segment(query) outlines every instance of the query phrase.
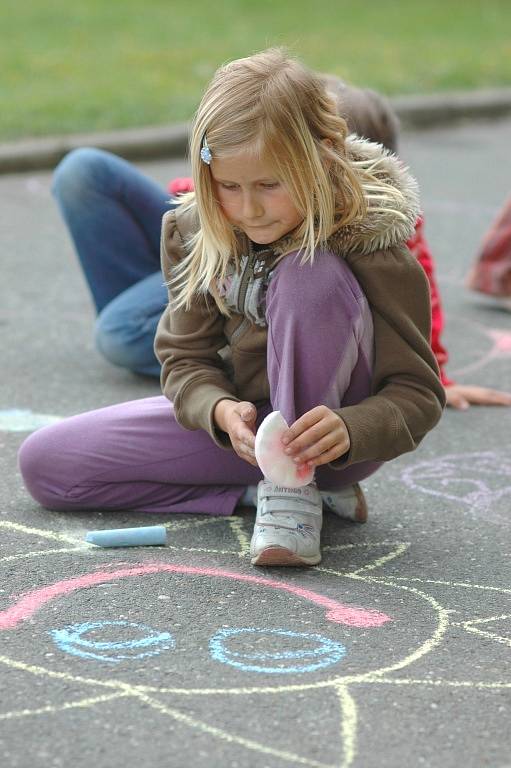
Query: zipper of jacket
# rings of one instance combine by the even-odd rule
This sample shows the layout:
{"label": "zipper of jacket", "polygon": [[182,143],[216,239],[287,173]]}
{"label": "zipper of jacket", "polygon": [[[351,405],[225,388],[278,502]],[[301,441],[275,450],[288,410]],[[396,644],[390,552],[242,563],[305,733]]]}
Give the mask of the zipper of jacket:
{"label": "zipper of jacket", "polygon": [[238,298],[237,307],[239,312],[243,314],[245,300],[250,280],[253,277],[256,255],[253,250],[251,242],[248,240],[248,260],[240,282],[240,288]]}
{"label": "zipper of jacket", "polygon": [[244,333],[245,329],[249,326],[250,322],[245,316],[240,324],[233,333],[230,340],[230,346],[232,346],[240,336]]}

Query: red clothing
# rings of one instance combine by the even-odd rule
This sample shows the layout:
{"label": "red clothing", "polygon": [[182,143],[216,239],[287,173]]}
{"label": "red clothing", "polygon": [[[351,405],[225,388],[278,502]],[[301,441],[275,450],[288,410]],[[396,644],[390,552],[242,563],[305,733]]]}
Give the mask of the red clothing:
{"label": "red clothing", "polygon": [[486,234],[482,243],[478,257],[468,276],[467,285],[470,289],[484,293],[494,297],[510,298],[511,294],[511,198],[509,198]]}
{"label": "red clothing", "polygon": [[[432,327],[430,344],[440,369],[440,378],[444,386],[452,385],[454,382],[448,378],[444,371],[444,367],[448,359],[448,353],[441,343],[440,338],[443,329],[444,323],[439,293],[434,274],[434,263],[432,255],[424,235],[424,219],[421,215],[416,222],[414,235],[407,243],[409,250],[417,259],[423,268],[427,276],[430,288],[432,320]],[[193,179],[182,176],[171,181],[168,186],[168,190],[172,195],[176,195],[193,190]]]}
{"label": "red clothing", "polygon": [[424,220],[422,216],[416,221],[415,234],[407,243],[408,248],[417,259],[426,273],[430,287],[432,320],[431,341],[431,347],[440,368],[440,376],[443,386],[455,384],[445,373],[444,367],[448,359],[448,353],[441,343],[440,338],[444,325],[443,313],[441,305],[439,292],[434,275],[434,261],[428,244],[424,236]]}

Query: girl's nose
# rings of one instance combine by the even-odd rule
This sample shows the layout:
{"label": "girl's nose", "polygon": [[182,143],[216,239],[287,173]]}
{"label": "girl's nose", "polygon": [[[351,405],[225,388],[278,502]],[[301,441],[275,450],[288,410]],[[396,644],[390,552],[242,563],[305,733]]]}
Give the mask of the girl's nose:
{"label": "girl's nose", "polygon": [[246,192],[243,198],[243,217],[246,219],[252,219],[260,217],[264,212],[262,207],[256,195],[250,192]]}

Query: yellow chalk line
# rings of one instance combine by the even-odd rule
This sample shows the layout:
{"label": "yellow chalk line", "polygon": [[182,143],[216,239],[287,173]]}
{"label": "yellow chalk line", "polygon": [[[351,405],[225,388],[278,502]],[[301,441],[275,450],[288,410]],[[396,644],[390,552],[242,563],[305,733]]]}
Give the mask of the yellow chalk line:
{"label": "yellow chalk line", "polygon": [[[323,768],[323,764],[305,759],[291,753],[275,750],[243,738],[235,736],[165,707],[158,702],[151,700],[134,687],[120,684],[123,690],[109,696],[83,701],[93,701],[130,695],[134,695],[141,699],[147,699],[147,703],[174,718],[217,737],[263,753],[270,754],[291,762]],[[352,763],[356,753],[356,705],[347,688],[348,678],[340,685],[328,680],[325,685],[334,685],[340,699],[342,712],[341,730],[344,749],[342,768],[348,768]],[[436,634],[413,654],[398,664],[390,667],[385,671],[403,667],[430,650],[439,642],[443,623],[447,626],[446,613],[433,598],[413,588],[404,587],[404,589],[423,597],[433,604],[439,612],[439,623]],[[385,580],[364,578],[360,573],[379,567],[403,553],[408,548],[409,544],[400,543],[394,551],[385,555],[373,562],[349,574],[336,574],[339,575],[377,583],[385,583],[389,586],[400,587]],[[470,686],[476,688],[489,688],[510,687],[504,683],[474,683],[470,681],[437,681],[438,685]],[[385,670],[378,671],[360,676],[352,676],[352,682],[385,682],[398,684],[405,681],[389,680],[381,677]],[[234,522],[229,520],[230,526],[237,536],[241,546],[239,556],[243,556],[249,545],[248,538],[241,529],[240,520]],[[286,689],[296,690],[297,686],[288,686],[267,690],[272,693],[282,692]],[[418,681],[408,680],[407,684],[431,684],[433,681]],[[309,684],[297,688],[308,689],[324,686],[316,684]],[[244,691],[232,690],[225,693],[240,693]],[[39,673],[47,674],[46,670],[39,668]],[[223,693],[219,690],[212,690],[211,693]],[[94,685],[101,681],[89,681]],[[255,689],[255,692],[262,692],[262,689]],[[71,679],[77,679],[72,676],[65,675]],[[113,683],[117,688],[119,684]],[[185,691],[189,694],[193,691]],[[205,691],[199,691],[204,695]]]}
{"label": "yellow chalk line", "polygon": [[[353,682],[359,682],[375,675],[384,675],[390,672],[404,667],[412,663],[436,647],[445,633],[448,624],[447,613],[434,598],[412,587],[390,583],[382,577],[369,577],[354,573],[344,573],[331,569],[317,568],[318,571],[332,574],[338,577],[347,577],[363,581],[377,583],[384,583],[392,587],[413,593],[431,603],[438,614],[438,624],[433,636],[426,641],[407,657],[399,662],[376,671],[370,671],[361,675],[337,678],[322,683],[287,686],[280,686],[276,688],[256,687],[248,689],[208,689],[204,690],[167,688],[162,689],[152,686],[143,686],[140,690],[171,693],[183,695],[203,695],[238,694],[270,692],[274,693],[295,690],[309,690],[313,688],[327,686],[336,683],[345,684]],[[374,561],[377,563],[388,556],[388,554]],[[397,548],[405,545],[402,541]],[[73,676],[69,676],[67,679],[74,680]]]}
{"label": "yellow chalk line", "polygon": [[[274,687],[263,687],[215,689],[199,689],[159,688],[155,686],[139,686],[135,689],[131,686],[129,690],[135,690],[156,693],[168,693],[187,696],[194,695],[246,695],[254,693],[277,693],[308,690],[336,685],[344,685],[361,682],[372,679],[376,676],[382,676],[403,668],[414,662],[434,649],[440,642],[446,631],[448,624],[448,615],[446,610],[432,597],[413,587],[391,583],[383,577],[371,577],[358,574],[345,574],[332,569],[318,568],[316,570],[338,576],[346,576],[361,581],[378,584],[382,583],[399,590],[407,591],[424,599],[432,605],[438,616],[438,623],[433,635],[408,656],[401,660],[378,670],[373,670],[355,675],[337,677],[315,683],[298,684]],[[36,674],[46,674],[77,682],[83,682],[87,684],[114,687],[124,686],[127,684],[75,677],[66,673],[60,673],[47,671],[42,668],[32,668],[25,665],[19,667],[33,672],[37,669]],[[13,662],[5,657],[0,657],[0,661],[8,664]]]}
{"label": "yellow chalk line", "polygon": [[328,680],[287,686],[222,689],[184,689],[158,688],[154,686],[140,685],[135,686],[121,681],[87,678],[32,665],[0,655],[0,662],[12,668],[31,673],[37,676],[45,676],[86,685],[117,689],[128,695],[137,695],[141,693],[163,694],[200,695],[233,695],[278,694],[341,686],[345,687],[354,684],[365,684],[426,685],[456,687],[491,688],[500,689],[511,688],[511,682],[499,681],[492,682],[476,681],[456,681],[440,679],[388,678],[379,673],[348,676],[344,678],[332,678]]}
{"label": "yellow chalk line", "polygon": [[409,549],[410,545],[409,543],[402,543],[397,545],[396,549],[377,559],[371,563],[367,564],[352,572],[351,575],[356,575],[366,571],[372,570],[381,567],[390,561],[401,555]]}
{"label": "yellow chalk line", "polygon": [[80,537],[62,533],[58,533],[45,529],[33,528],[17,523],[10,521],[0,521],[0,527],[2,527],[28,534],[73,544],[81,543]]}
{"label": "yellow chalk line", "polygon": [[[64,548],[34,551],[7,556],[0,558],[0,563],[21,559],[29,559],[33,557],[39,557],[48,554],[53,554],[90,551],[104,551],[103,548],[87,544],[84,546],[78,546],[71,548]],[[165,549],[171,549],[179,551],[199,552],[237,556],[237,551],[211,549],[204,548],[184,547],[170,545],[166,545]],[[137,547],[130,547],[130,551],[135,551],[148,550],[147,546],[141,546]]]}
{"label": "yellow chalk line", "polygon": [[187,547],[167,544],[165,548],[179,551],[188,552],[197,552],[215,554],[220,554],[227,555],[238,556],[238,551],[214,549],[194,547]]}
{"label": "yellow chalk line", "polygon": [[203,518],[190,520],[172,520],[161,524],[170,530],[178,530],[203,526],[208,525],[220,524],[228,520],[236,519],[236,516],[227,517],[223,516],[204,516]]}
{"label": "yellow chalk line", "polygon": [[111,688],[119,688],[133,695],[137,693],[172,694],[188,696],[200,695],[236,695],[275,694],[304,691],[332,687],[344,687],[354,684],[378,683],[393,684],[442,685],[460,687],[489,688],[511,688],[511,682],[499,681],[494,682],[474,681],[460,681],[421,679],[391,678],[384,677],[385,673],[394,671],[397,666],[371,672],[333,678],[313,683],[296,684],[285,686],[264,686],[233,688],[191,689],[171,688],[142,685],[132,685],[121,681],[109,680],[103,680],[72,675],[66,672],[60,672],[29,664],[0,655],[0,662],[12,668],[18,669],[40,676],[44,675],[49,677],[87,685]]}
{"label": "yellow chalk line", "polygon": [[115,699],[132,695],[125,692],[120,691],[114,693],[96,697],[88,698],[73,702],[68,702],[58,705],[50,705],[36,709],[28,709],[8,712],[0,714],[0,720],[6,720],[42,714],[51,714],[70,709],[79,708],[84,708]]}
{"label": "yellow chalk line", "polygon": [[[46,554],[55,554],[86,550],[93,550],[98,549],[83,539],[66,534],[53,532],[45,529],[33,528],[9,521],[0,521],[0,526],[28,534],[64,542],[76,544],[74,548],[66,548],[34,551],[1,557],[0,563],[21,559],[28,559],[42,556]],[[212,517],[204,520],[172,521],[163,525],[170,531],[214,523],[224,522],[224,518],[218,517]],[[188,547],[177,546],[169,544],[167,548],[183,551],[219,554],[238,556],[238,551]],[[226,520],[240,523],[243,519],[234,517]],[[132,550],[147,549],[144,547],[131,547]]]}
{"label": "yellow chalk line", "polygon": [[331,552],[359,548],[364,548],[368,549],[386,546],[396,546],[398,547],[404,545],[409,548],[411,542],[392,541],[384,540],[377,542],[364,542],[348,543],[333,545],[325,545],[322,549],[323,552],[327,551]]}
{"label": "yellow chalk line", "polygon": [[362,683],[400,685],[418,685],[440,687],[457,687],[483,689],[506,689],[511,688],[511,682],[495,681],[497,682],[469,681],[435,679],[393,678],[378,677],[374,679],[369,679],[365,681],[361,681]]}
{"label": "yellow chalk line", "polygon": [[500,620],[506,620],[511,618],[511,614],[507,614],[503,615],[484,618],[474,619],[463,622],[456,623],[455,625],[460,626],[471,624],[480,624],[487,623]]}
{"label": "yellow chalk line", "polygon": [[250,551],[250,539],[245,531],[243,527],[243,518],[237,517],[231,518],[228,519],[229,525],[239,544],[240,548],[238,555],[241,558],[247,556]]}
{"label": "yellow chalk line", "polygon": [[355,701],[351,695],[346,685],[336,685],[335,690],[339,700],[341,711],[341,735],[343,747],[343,761],[340,768],[349,768],[352,764],[356,756],[357,748],[357,709]]}
{"label": "yellow chalk line", "polygon": [[[437,647],[444,636],[449,625],[448,613],[446,609],[442,606],[431,596],[413,587],[402,585],[393,584],[390,580],[383,577],[371,577],[355,573],[351,573],[342,574],[331,569],[326,569],[318,566],[316,570],[336,575],[344,575],[349,578],[376,584],[382,584],[398,589],[402,589],[415,595],[425,600],[431,604],[438,616],[438,621],[437,626],[431,637],[424,642],[413,652],[402,660],[393,664],[388,667],[358,675],[352,677],[349,682],[359,682],[369,675],[383,675],[402,668],[416,661]],[[343,678],[338,678],[339,683],[343,681]],[[344,682],[348,682],[345,677]]]}
{"label": "yellow chalk line", "polygon": [[[316,570],[374,583],[383,583],[388,586],[409,591],[429,601],[438,612],[439,620],[435,633],[414,652],[400,662],[385,668],[367,673],[337,678],[317,683],[288,686],[240,689],[205,689],[201,690],[181,689],[159,689],[152,686],[133,686],[113,681],[102,681],[72,676],[66,673],[59,673],[21,663],[1,656],[0,662],[38,674],[63,678],[91,685],[121,688],[121,691],[107,697],[98,697],[93,701],[130,695],[147,698],[147,703],[163,711],[168,709],[145,696],[144,691],[174,693],[190,695],[219,694],[229,695],[259,693],[278,693],[334,686],[339,695],[343,712],[342,735],[345,746],[343,768],[347,768],[354,758],[356,745],[356,706],[347,688],[347,683],[366,683],[409,684],[466,687],[481,689],[490,688],[494,689],[511,687],[511,683],[499,682],[490,683],[469,681],[390,679],[381,676],[408,665],[433,649],[440,641],[448,625],[447,613],[434,598],[414,588],[397,585],[393,581],[401,580],[502,591],[506,593],[511,591],[503,588],[482,586],[464,583],[404,577],[373,578],[361,576],[362,572],[376,568],[403,553],[408,547],[409,543],[399,543],[396,550],[351,573],[344,573],[322,568]],[[323,764],[253,743],[240,737],[234,736],[170,709],[166,713],[196,727],[221,738],[298,763],[324,768]],[[56,534],[10,523],[5,526],[5,521],[3,526],[62,540],[70,540],[63,534]],[[189,527],[188,522],[203,524],[214,521],[223,522],[223,518],[213,518],[203,521],[183,521],[179,527]],[[339,545],[328,549],[349,549],[354,545]],[[365,546],[383,546],[382,542],[366,544]],[[481,623],[490,619],[466,622],[466,624]],[[471,628],[471,631],[492,635]],[[247,547],[247,537],[241,547]],[[168,528],[172,527],[176,523],[169,523]],[[232,518],[226,520],[231,523]],[[236,531],[236,524],[232,527]]]}
{"label": "yellow chalk line", "polygon": [[77,552],[81,552],[89,547],[81,547],[75,547],[35,551],[2,557],[0,559],[0,563],[14,561],[20,559],[28,559],[43,556],[49,554],[53,554]]}
{"label": "yellow chalk line", "polygon": [[209,735],[232,744],[237,744],[247,749],[263,754],[270,755],[289,762],[309,766],[312,768],[337,768],[334,766],[330,765],[306,758],[284,750],[272,748],[258,742],[239,736],[230,733],[171,708],[148,696],[141,693],[137,693],[137,698],[155,709],[188,726],[204,732]]}
{"label": "yellow chalk line", "polygon": [[506,594],[511,594],[511,589],[502,587],[487,586],[462,582],[451,582],[442,580],[426,579],[415,577],[403,577],[391,575],[387,577],[396,581],[405,581],[422,583],[427,584],[433,584],[452,587],[458,587],[484,590],[500,592]]}
{"label": "yellow chalk line", "polygon": [[37,676],[46,676],[53,678],[95,686],[120,689],[131,693],[131,685],[113,680],[100,680],[92,678],[87,678],[79,676],[74,676],[65,672],[61,672],[34,665],[29,664],[1,655],[0,662],[12,668],[31,673]]}
{"label": "yellow chalk line", "polygon": [[[44,707],[37,710],[26,710],[0,715],[0,719],[5,719],[45,713],[52,713],[70,708],[91,706],[97,703],[121,697],[132,696],[148,704],[158,710],[180,722],[228,742],[238,744],[248,749],[277,757],[286,761],[309,766],[313,768],[336,768],[329,765],[305,758],[286,751],[274,749],[254,741],[234,735],[184,714],[161,703],[146,694],[143,686],[136,686],[116,681],[104,681],[84,678],[50,670],[9,659],[2,656],[0,662],[5,663],[9,666],[39,675],[46,675],[50,677],[64,679],[86,684],[121,689],[114,693],[82,700],[61,705]],[[160,690],[150,688],[156,692]]]}
{"label": "yellow chalk line", "polygon": [[[46,529],[31,527],[16,522],[3,520],[5,521],[0,521],[0,527],[2,527],[28,534],[73,544],[83,544],[85,549],[93,546],[85,541],[82,537],[86,530],[76,535],[63,533],[59,533]],[[189,528],[222,523],[225,519],[230,520],[242,520],[242,518],[234,516],[230,518],[216,517],[209,517],[204,519],[185,521],[172,521],[161,524],[166,528],[170,530],[177,530]]]}
{"label": "yellow chalk line", "polygon": [[506,620],[511,618],[511,615],[502,615],[493,617],[476,619],[461,622],[453,623],[453,625],[462,627],[465,631],[470,632],[506,645],[511,648],[511,638],[509,637],[501,636],[496,633],[491,632],[478,629],[472,625],[478,624],[482,624],[502,620]]}

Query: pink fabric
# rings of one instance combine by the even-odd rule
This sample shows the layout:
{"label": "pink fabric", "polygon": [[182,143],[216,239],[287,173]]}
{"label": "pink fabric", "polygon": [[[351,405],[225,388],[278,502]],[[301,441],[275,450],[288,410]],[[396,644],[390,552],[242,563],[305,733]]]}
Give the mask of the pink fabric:
{"label": "pink fabric", "polygon": [[470,289],[496,297],[505,298],[511,297],[511,198],[509,198],[486,234],[483,240],[476,262],[468,276],[467,285]]}

